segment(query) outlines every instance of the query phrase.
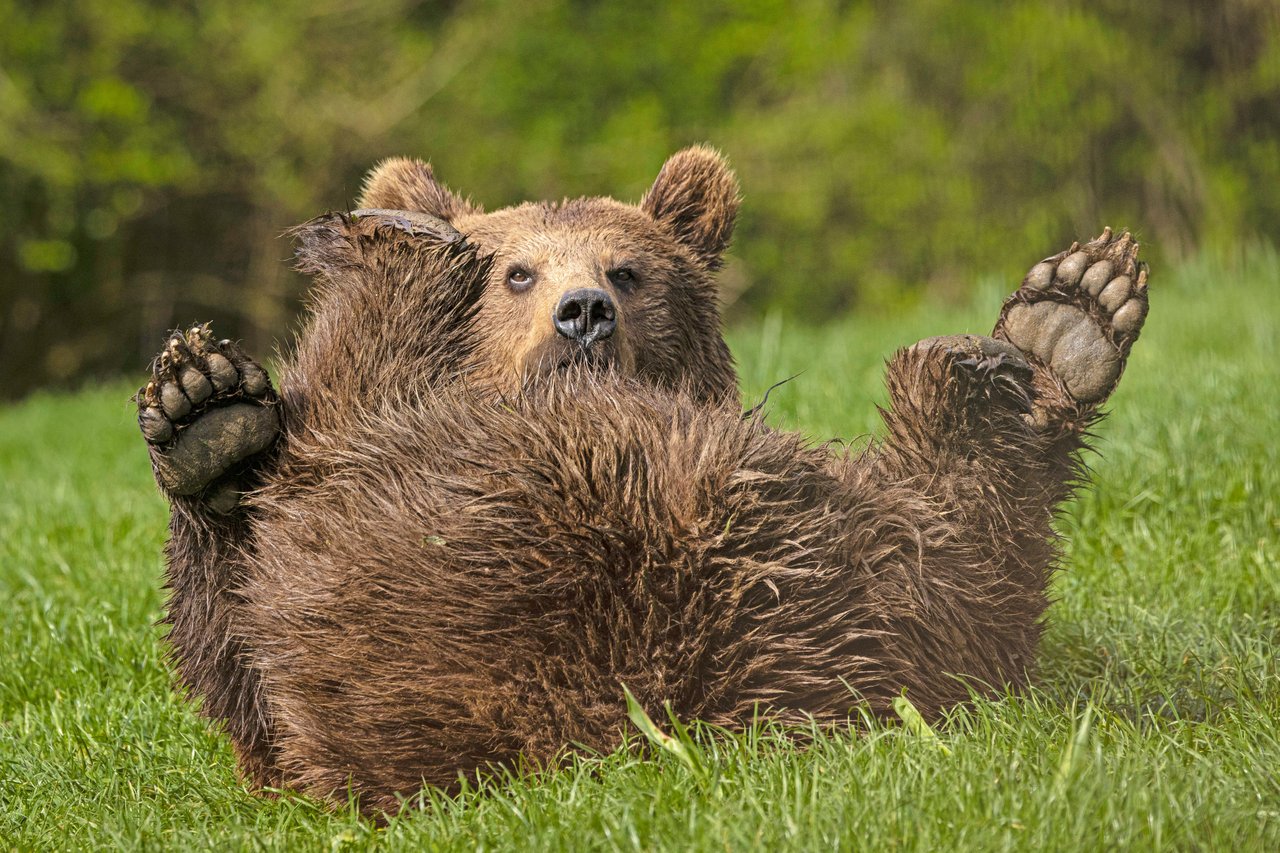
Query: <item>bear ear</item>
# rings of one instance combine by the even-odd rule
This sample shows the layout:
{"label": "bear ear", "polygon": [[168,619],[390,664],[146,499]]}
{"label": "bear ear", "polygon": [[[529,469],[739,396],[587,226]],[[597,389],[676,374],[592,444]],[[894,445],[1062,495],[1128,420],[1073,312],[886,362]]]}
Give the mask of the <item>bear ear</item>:
{"label": "bear ear", "polygon": [[711,147],[695,146],[679,151],[666,161],[652,186],[641,201],[641,208],[659,222],[668,226],[679,240],[689,248],[711,269],[718,269],[722,262],[721,257],[731,238],[740,201],[737,178],[723,157]]}
{"label": "bear ear", "polygon": [[457,195],[436,179],[430,165],[417,159],[391,158],[381,162],[367,175],[357,206],[361,208],[418,211],[427,213],[449,222],[462,215],[480,212],[480,207]]}

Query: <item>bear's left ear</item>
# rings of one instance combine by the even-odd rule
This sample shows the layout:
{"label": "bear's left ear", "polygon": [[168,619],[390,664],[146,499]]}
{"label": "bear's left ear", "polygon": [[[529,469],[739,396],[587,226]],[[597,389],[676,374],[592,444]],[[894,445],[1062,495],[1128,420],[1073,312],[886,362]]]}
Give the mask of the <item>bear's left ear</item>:
{"label": "bear's left ear", "polygon": [[705,146],[694,146],[676,153],[666,161],[652,186],[641,201],[641,208],[655,219],[669,227],[677,238],[713,271],[721,266],[723,253],[731,238],[740,201],[738,181],[724,158],[717,151]]}
{"label": "bear's left ear", "polygon": [[391,158],[380,163],[367,175],[357,207],[367,209],[386,209],[424,212],[451,223],[457,216],[481,212],[478,206],[456,194],[436,178],[430,165],[419,160],[404,158]]}

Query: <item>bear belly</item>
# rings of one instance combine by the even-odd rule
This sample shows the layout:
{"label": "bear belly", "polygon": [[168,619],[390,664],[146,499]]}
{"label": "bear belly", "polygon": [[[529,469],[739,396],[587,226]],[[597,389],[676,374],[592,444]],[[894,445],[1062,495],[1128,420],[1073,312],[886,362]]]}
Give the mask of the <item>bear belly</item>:
{"label": "bear belly", "polygon": [[681,718],[739,727],[763,711],[792,721],[844,719],[858,702],[848,685],[873,693],[892,681],[865,575],[850,555],[849,487],[829,472],[830,455],[728,407],[717,408],[625,384],[593,381],[552,386],[503,404],[447,393],[408,407],[356,411],[329,435],[291,436],[277,476],[254,499],[257,554],[243,588],[245,633],[276,732],[285,781],[324,797],[352,786],[366,804],[395,808],[395,793],[412,794],[424,781],[446,787],[494,763],[551,762],[571,743],[606,750],[618,742],[626,722],[623,684],[656,716],[667,701]]}

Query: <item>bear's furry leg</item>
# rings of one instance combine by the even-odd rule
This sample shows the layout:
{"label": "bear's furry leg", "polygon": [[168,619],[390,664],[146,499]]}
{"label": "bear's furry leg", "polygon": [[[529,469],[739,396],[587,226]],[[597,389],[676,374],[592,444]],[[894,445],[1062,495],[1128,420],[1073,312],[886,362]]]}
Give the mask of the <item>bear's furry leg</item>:
{"label": "bear's furry leg", "polygon": [[170,591],[165,621],[169,626],[168,642],[179,679],[191,696],[199,698],[201,715],[222,723],[231,739],[242,777],[255,788],[279,786],[280,774],[275,762],[273,729],[260,688],[259,674],[246,661],[250,651],[241,637],[239,588],[245,558],[253,552],[252,532],[245,508],[222,514],[193,499],[175,496],[171,500],[170,537],[165,550],[168,560],[167,586]]}
{"label": "bear's furry leg", "polygon": [[170,537],[166,547],[169,596],[166,616],[172,657],[180,682],[201,704],[201,714],[224,724],[233,741],[242,774],[254,786],[276,785],[279,775],[274,765],[271,729],[255,671],[249,668],[237,616],[241,604],[238,592],[243,567],[254,551],[249,508],[240,500],[243,492],[258,485],[265,465],[271,465],[280,430],[279,403],[265,371],[229,341],[216,342],[206,326],[174,333],[152,365],[153,377],[137,395],[140,428],[148,444],[157,483],[171,504]]}
{"label": "bear's furry leg", "polygon": [[[996,512],[1046,516],[1068,496],[1080,470],[1079,453],[1084,447],[1084,434],[1097,415],[1094,407],[1083,408],[1062,391],[1061,383],[1042,365],[1025,357],[1007,342],[971,335],[928,339],[898,353],[891,362],[886,376],[892,406],[883,413],[888,435],[875,455],[877,475],[890,482],[927,477],[926,491],[947,490],[962,483],[975,490],[970,497],[993,498]],[[1056,416],[1051,426],[1041,424],[1047,411]]]}
{"label": "bear's furry leg", "polygon": [[477,343],[472,324],[488,274],[488,261],[446,224],[423,213],[372,210],[350,214],[330,213],[298,228],[297,269],[316,278],[306,325],[282,374],[281,393],[289,409],[287,428],[292,435],[343,433],[360,407],[375,408],[391,400],[394,405],[464,377]]}
{"label": "bear's furry leg", "polygon": [[993,496],[1014,500],[1021,512],[1049,513],[1067,496],[1080,471],[1078,458],[1088,429],[1099,418],[1098,409],[1115,389],[1148,311],[1147,268],[1137,261],[1138,245],[1127,231],[1116,237],[1108,227],[1098,238],[1072,247],[1037,264],[1006,301],[991,338],[968,335],[929,339],[899,353],[891,363],[887,380],[893,405],[885,417],[890,432],[879,464],[891,478],[922,473],[988,480]]}
{"label": "bear's furry leg", "polygon": [[1035,428],[1029,418],[1038,385],[1051,378],[1005,342],[971,336],[931,339],[899,352],[888,367],[891,407],[883,413],[888,433],[882,442],[848,464],[842,475],[856,497],[877,507],[877,537],[888,549],[873,568],[888,658],[902,661],[898,683],[908,688],[908,696],[928,718],[969,697],[970,690],[989,695],[1026,682],[1032,674],[1056,551],[1051,520],[1080,474],[1081,435],[1056,436]]}
{"label": "bear's furry leg", "polygon": [[[1057,555],[1051,520],[1082,477],[1081,455],[1089,427],[1099,419],[1098,408],[1115,388],[1147,315],[1147,270],[1136,259],[1138,246],[1127,233],[1115,238],[1109,228],[1093,242],[1078,244],[1036,265],[1005,304],[991,339],[970,335],[931,339],[899,352],[889,366],[887,381],[892,404],[884,414],[887,438],[846,469],[846,481],[883,507],[892,507],[897,542],[876,568],[891,655],[906,661],[901,681],[918,692],[913,699],[927,715],[964,698],[968,687],[989,691],[1024,682],[1033,664],[1048,583]],[[930,673],[964,673],[967,684],[939,690]]]}

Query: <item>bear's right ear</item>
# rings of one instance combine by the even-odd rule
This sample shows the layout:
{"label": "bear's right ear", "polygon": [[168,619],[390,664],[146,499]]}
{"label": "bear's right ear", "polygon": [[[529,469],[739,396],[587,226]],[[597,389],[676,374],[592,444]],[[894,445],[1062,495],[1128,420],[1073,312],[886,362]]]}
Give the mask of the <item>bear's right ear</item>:
{"label": "bear's right ear", "polygon": [[709,146],[694,146],[677,152],[666,161],[652,186],[641,201],[641,208],[655,219],[669,227],[678,239],[713,271],[721,266],[723,253],[731,238],[740,202],[737,178],[722,156]]}
{"label": "bear's right ear", "polygon": [[419,160],[406,158],[392,158],[379,163],[366,177],[361,195],[357,203],[358,208],[416,211],[427,213],[449,222],[462,215],[482,212],[479,207],[454,193],[436,179],[430,165]]}

